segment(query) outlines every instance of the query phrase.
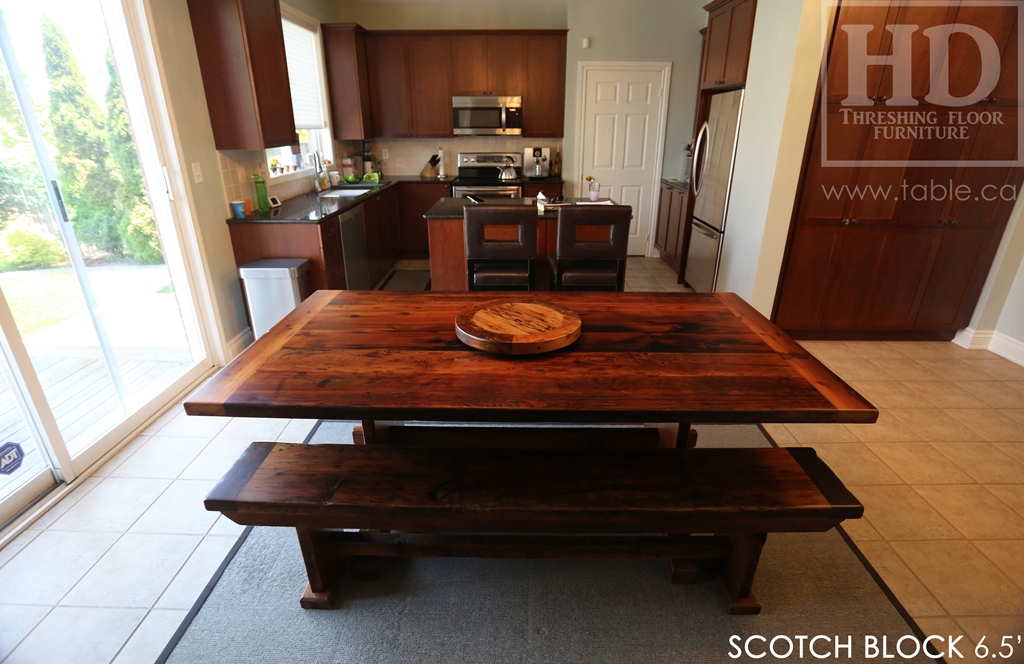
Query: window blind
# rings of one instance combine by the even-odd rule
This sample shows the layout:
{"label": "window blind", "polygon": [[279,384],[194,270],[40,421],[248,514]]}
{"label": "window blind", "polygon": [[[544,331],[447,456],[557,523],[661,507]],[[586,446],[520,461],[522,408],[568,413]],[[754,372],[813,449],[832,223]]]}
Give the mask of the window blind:
{"label": "window blind", "polygon": [[297,129],[323,129],[326,125],[324,117],[317,51],[318,45],[315,33],[287,20],[283,20],[283,28],[287,65],[295,125]]}

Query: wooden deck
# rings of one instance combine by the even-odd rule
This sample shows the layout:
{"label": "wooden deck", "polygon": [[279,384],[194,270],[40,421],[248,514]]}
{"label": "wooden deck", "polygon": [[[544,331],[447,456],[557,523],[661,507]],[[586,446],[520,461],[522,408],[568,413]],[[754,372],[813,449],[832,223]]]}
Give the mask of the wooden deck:
{"label": "wooden deck", "polygon": [[[119,401],[105,364],[100,358],[42,356],[34,358],[33,363],[72,457],[127,416]],[[13,442],[20,444],[26,455],[21,469],[10,476],[0,476],[0,500],[20,482],[19,477],[37,467],[42,458],[30,434],[17,401],[5,380],[0,385],[0,443]],[[135,409],[165,387],[190,366],[189,362],[145,360],[130,360],[119,363],[131,411]]]}

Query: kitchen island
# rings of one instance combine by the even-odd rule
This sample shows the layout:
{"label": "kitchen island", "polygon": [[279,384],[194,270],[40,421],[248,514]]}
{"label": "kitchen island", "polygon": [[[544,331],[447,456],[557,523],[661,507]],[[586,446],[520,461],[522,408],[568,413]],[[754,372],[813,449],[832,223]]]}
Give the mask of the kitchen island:
{"label": "kitchen island", "polygon": [[[431,291],[468,291],[463,215],[466,205],[475,205],[467,198],[442,198],[423,214],[427,221],[430,253]],[[558,207],[546,206],[544,213],[538,213],[538,232],[536,274],[534,286],[536,290],[551,290],[551,278],[548,257],[556,254]],[[583,239],[606,240],[608,231],[606,227],[579,227],[579,236]],[[487,239],[502,240],[515,240],[518,234],[515,228],[501,229],[496,227],[486,233]],[[500,200],[501,205],[536,205],[534,198]],[[578,198],[569,198],[567,204],[590,200]]]}

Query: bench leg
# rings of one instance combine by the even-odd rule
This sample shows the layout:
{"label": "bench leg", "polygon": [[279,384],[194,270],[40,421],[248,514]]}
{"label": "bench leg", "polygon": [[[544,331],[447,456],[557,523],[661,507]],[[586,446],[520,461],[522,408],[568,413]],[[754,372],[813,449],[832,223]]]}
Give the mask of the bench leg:
{"label": "bench leg", "polygon": [[300,527],[296,529],[307,573],[308,583],[300,600],[300,607],[310,609],[330,609],[333,590],[337,580],[338,563],[331,554],[323,532],[318,530]]}
{"label": "bench leg", "polygon": [[760,613],[761,606],[751,588],[759,559],[767,534],[763,533],[744,534],[730,534],[732,549],[723,562],[723,581],[729,604],[729,613],[735,615],[750,615]]}

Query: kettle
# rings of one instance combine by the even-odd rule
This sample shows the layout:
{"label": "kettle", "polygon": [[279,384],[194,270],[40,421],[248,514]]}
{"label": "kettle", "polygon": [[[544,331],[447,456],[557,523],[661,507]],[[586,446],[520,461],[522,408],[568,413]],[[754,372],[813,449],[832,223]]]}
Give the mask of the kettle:
{"label": "kettle", "polygon": [[518,174],[513,166],[514,162],[511,157],[506,156],[502,160],[503,165],[497,167],[500,172],[498,178],[503,181],[518,179]]}

